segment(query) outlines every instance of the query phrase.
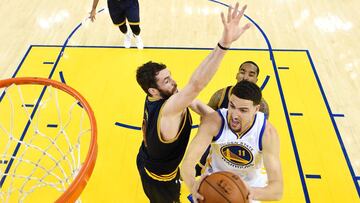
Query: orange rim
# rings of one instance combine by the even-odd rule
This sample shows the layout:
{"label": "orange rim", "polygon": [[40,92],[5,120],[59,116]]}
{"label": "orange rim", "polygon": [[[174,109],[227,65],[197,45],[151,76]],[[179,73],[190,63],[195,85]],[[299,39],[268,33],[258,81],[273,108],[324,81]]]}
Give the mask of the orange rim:
{"label": "orange rim", "polygon": [[51,86],[55,88],[59,89],[69,94],[73,97],[79,101],[88,114],[91,126],[91,139],[87,155],[84,163],[77,176],[63,194],[55,201],[56,203],[67,202],[75,202],[85,187],[93,171],[96,161],[98,148],[97,143],[97,129],[96,120],[92,109],[89,104],[86,100],[79,92],[63,83],[53,80],[44,78],[32,77],[21,77],[17,78],[12,78],[8,79],[0,80],[0,88],[8,87],[13,84],[20,85],[32,84],[39,85]]}

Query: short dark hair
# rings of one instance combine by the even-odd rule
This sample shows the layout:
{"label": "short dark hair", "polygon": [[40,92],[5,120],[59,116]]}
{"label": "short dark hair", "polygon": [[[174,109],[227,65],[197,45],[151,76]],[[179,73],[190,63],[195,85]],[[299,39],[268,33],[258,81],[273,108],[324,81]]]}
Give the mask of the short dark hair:
{"label": "short dark hair", "polygon": [[253,61],[246,61],[244,62],[239,66],[239,70],[240,70],[242,66],[248,63],[254,65],[256,68],[256,73],[258,77],[260,70],[257,64]]}
{"label": "short dark hair", "polygon": [[150,94],[148,91],[149,88],[158,88],[158,86],[156,82],[156,75],[162,70],[166,68],[166,65],[163,64],[150,61],[137,68],[137,72],[136,70],[136,79],[138,83],[147,95],[151,95]]}
{"label": "short dark hair", "polygon": [[244,80],[243,80],[239,82],[232,88],[231,94],[233,94],[239,98],[253,101],[254,105],[256,105],[260,104],[262,98],[262,94],[260,88],[254,83]]}

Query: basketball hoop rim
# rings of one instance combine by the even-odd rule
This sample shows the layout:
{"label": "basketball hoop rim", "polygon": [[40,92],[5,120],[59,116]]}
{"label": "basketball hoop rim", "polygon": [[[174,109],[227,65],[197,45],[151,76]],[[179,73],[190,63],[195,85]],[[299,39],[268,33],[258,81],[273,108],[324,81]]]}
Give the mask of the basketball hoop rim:
{"label": "basketball hoop rim", "polygon": [[89,104],[83,96],[77,91],[71,87],[63,83],[53,80],[45,78],[35,77],[19,77],[17,78],[12,78],[8,79],[0,80],[0,88],[8,87],[13,84],[20,85],[30,84],[39,85],[51,86],[55,88],[59,89],[69,94],[80,102],[82,106],[86,111],[89,117],[91,128],[91,139],[87,155],[85,161],[78,174],[63,194],[55,201],[56,203],[69,202],[75,202],[78,198],[85,187],[93,171],[96,161],[98,149],[97,142],[97,129],[96,120],[92,109]]}

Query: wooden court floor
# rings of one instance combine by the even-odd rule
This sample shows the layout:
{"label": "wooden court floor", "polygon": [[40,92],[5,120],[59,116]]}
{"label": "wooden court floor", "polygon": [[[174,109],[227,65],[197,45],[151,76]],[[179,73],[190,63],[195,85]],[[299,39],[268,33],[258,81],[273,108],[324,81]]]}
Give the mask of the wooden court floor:
{"label": "wooden court floor", "polygon": [[[44,0],[29,1],[5,1],[0,10],[2,28],[0,32],[0,79],[12,77],[29,76],[48,77],[65,83],[75,88],[87,98],[94,109],[99,124],[99,156],[93,175],[82,196],[83,202],[147,202],[143,194],[135,164],[135,156],[141,141],[141,135],[138,130],[141,120],[144,95],[135,80],[135,68],[148,60],[158,61],[167,64],[180,88],[187,82],[192,72],[216,43],[221,33],[220,11],[226,10],[223,5],[207,0],[196,1],[192,0],[172,1],[160,0],[155,2],[140,0],[142,37],[146,47],[143,51],[122,48],[122,35],[112,25],[106,9],[98,14],[95,24],[86,20],[92,1],[79,2],[54,0],[52,4]],[[358,116],[360,111],[357,107],[360,102],[358,74],[360,70],[359,45],[356,36],[360,35],[360,21],[356,14],[360,1],[292,1],[273,0],[265,3],[260,0],[239,2],[248,4],[247,17],[243,22],[253,22],[253,27],[234,45],[235,49],[226,56],[220,70],[198,98],[206,102],[215,90],[234,83],[237,67],[242,61],[255,60],[261,67],[258,85],[263,87],[264,96],[270,105],[271,115],[270,120],[278,130],[281,137],[281,157],[284,173],[285,186],[283,202],[359,202],[360,161]],[[182,188],[182,200],[186,201],[187,190]],[[100,1],[98,9],[106,8],[106,1]],[[198,124],[198,117],[194,114],[194,123]],[[1,172],[7,165],[2,163],[0,167]],[[226,5],[234,2],[223,0]],[[66,49],[61,56],[61,48]],[[0,121],[4,118],[1,111]]]}
{"label": "wooden court floor", "polygon": [[[75,88],[88,99],[94,110],[98,123],[99,133],[99,155],[94,172],[87,187],[82,196],[83,202],[146,202],[136,168],[135,159],[142,137],[141,133],[137,128],[141,124],[143,100],[145,96],[134,80],[136,67],[149,60],[160,61],[167,64],[180,88],[188,79],[193,70],[210,51],[206,48],[202,49],[184,48],[180,49],[170,48],[151,48],[140,51],[136,49],[126,49],[118,47],[93,47],[71,46],[66,48],[60,61],[56,60],[62,48],[58,46],[31,46],[24,58],[23,62],[17,71],[15,77],[29,76],[48,77],[65,83]],[[212,92],[234,82],[238,64],[246,60],[252,60],[257,62],[261,68],[258,85],[262,87],[264,95],[270,106],[270,120],[278,130],[281,140],[281,158],[284,174],[284,196],[282,202],[339,202],[358,202],[357,183],[353,179],[337,136],[336,129],[332,120],[340,116],[331,114],[327,108],[327,101],[322,92],[322,84],[318,79],[317,73],[310,54],[307,50],[272,50],[277,68],[273,68],[273,63],[270,59],[270,51],[263,49],[231,50],[225,58],[219,71],[209,85],[200,95],[201,100],[208,101]],[[183,199],[186,203],[187,189],[183,188]],[[194,124],[198,124],[198,117],[194,115]],[[338,196],[339,193],[347,196]]]}

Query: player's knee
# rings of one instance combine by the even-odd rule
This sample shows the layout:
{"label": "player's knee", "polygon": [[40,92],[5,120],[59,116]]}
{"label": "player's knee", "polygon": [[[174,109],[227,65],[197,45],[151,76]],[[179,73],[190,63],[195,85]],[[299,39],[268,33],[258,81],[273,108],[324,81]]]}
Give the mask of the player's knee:
{"label": "player's knee", "polygon": [[141,30],[139,25],[130,25],[131,31],[132,29],[133,34],[138,35],[139,35]]}
{"label": "player's knee", "polygon": [[127,32],[127,27],[125,23],[121,25],[120,24],[119,28],[122,33],[126,34]]}

